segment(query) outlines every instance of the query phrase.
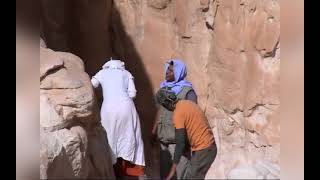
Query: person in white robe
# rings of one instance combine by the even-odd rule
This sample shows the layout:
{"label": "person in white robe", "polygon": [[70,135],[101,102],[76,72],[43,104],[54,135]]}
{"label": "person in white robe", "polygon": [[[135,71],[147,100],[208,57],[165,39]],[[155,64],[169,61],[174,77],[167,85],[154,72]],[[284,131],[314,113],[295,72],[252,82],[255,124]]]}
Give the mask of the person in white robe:
{"label": "person in white robe", "polygon": [[133,164],[141,166],[145,166],[144,146],[141,134],[141,130],[139,116],[136,110],[133,100],[136,96],[137,93],[134,82],[134,78],[130,72],[126,70],[124,62],[117,60],[110,60],[103,65],[102,69],[93,76],[91,80],[93,87],[96,88],[101,85],[103,93],[103,102],[101,108],[101,122],[107,133],[108,141],[113,153],[113,164],[117,164],[117,159],[121,158]]}

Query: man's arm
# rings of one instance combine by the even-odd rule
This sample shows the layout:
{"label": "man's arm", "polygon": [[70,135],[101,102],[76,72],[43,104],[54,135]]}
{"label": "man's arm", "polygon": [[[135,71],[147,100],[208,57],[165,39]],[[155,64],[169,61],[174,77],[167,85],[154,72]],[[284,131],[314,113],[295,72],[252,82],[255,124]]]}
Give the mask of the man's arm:
{"label": "man's arm", "polygon": [[174,154],[173,163],[178,164],[183,153],[186,143],[186,129],[184,128],[180,128],[182,129],[175,129],[176,146]]}
{"label": "man's arm", "polygon": [[171,168],[170,172],[167,177],[166,180],[171,179],[174,175],[176,171],[176,167],[179,162],[184,150],[186,142],[186,132],[185,128],[180,128],[182,129],[177,129],[175,130],[176,146],[174,154],[173,163],[172,167]]}

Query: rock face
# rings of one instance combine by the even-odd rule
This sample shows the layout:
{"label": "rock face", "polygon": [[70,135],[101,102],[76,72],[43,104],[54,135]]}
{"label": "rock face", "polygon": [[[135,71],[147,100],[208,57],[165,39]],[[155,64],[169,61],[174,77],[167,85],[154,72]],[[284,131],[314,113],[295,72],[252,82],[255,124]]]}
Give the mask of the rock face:
{"label": "rock face", "polygon": [[100,123],[93,91],[89,77],[84,71],[84,66],[82,60],[73,54],[61,52],[55,52],[50,49],[44,48],[44,42],[40,48],[40,143],[41,147],[40,152],[40,179],[68,179],[79,178],[84,179],[89,178],[113,178],[114,176],[111,160],[110,151],[105,132]]}
{"label": "rock face", "polygon": [[228,179],[279,179],[280,175],[280,170],[279,166],[276,165],[269,162],[257,162],[256,164],[249,166],[251,165],[244,165],[238,166],[230,171],[227,176]]}
{"label": "rock face", "polygon": [[[95,2],[83,1],[83,6],[77,5],[77,12],[81,12],[81,19],[71,13],[74,22],[78,22],[73,31],[88,42],[74,40],[78,43],[68,45],[70,51],[80,56],[84,60],[87,72],[91,75],[98,71],[106,59],[111,57],[120,58],[125,61],[127,67],[135,77],[138,92],[136,101],[137,109],[141,119],[144,141],[147,142],[156,113],[156,108],[152,98],[164,76],[162,67],[164,62],[170,58],[181,58],[186,62],[188,70],[188,78],[192,83],[198,95],[199,104],[206,114],[212,126],[218,147],[218,156],[205,178],[279,178],[280,140],[280,123],[279,114],[280,100],[279,96],[280,74],[280,2],[276,0],[272,1],[260,0],[194,0],[190,1],[182,0],[121,0],[111,1],[100,0]],[[150,177],[158,177],[157,167],[158,157],[156,150],[150,151],[149,143],[145,143],[147,168],[151,168],[147,172]],[[66,79],[56,82],[49,79],[41,85],[44,89],[54,86],[65,86],[76,87],[81,86],[81,82],[76,82]],[[45,39],[49,48],[51,44],[59,42],[53,33],[63,32],[50,28],[43,28]],[[62,62],[53,58],[55,65],[43,64],[47,68],[53,68]],[[53,16],[48,16],[46,22],[50,19],[56,21],[56,25],[64,23]],[[57,72],[56,77],[65,76],[67,72],[63,70]],[[75,110],[63,111],[65,118]],[[87,45],[99,43],[99,48],[92,48]],[[93,10],[99,21],[90,21],[93,17]],[[97,8],[98,4],[105,4],[104,8]],[[81,97],[84,103],[90,101],[84,97]],[[269,168],[260,168],[267,163]],[[105,49],[105,53],[101,53],[101,48]]]}
{"label": "rock face", "polygon": [[[188,68],[188,78],[193,84],[199,97],[199,104],[205,112],[213,128],[218,146],[218,155],[206,178],[227,178],[229,173],[231,178],[237,178],[237,174],[242,178],[250,178],[267,177],[269,173],[252,173],[246,177],[239,168],[243,166],[254,168],[257,161],[266,161],[279,168],[280,140],[279,100],[280,40],[279,1],[252,1],[247,0],[241,1],[237,0],[225,1],[199,0],[191,1],[177,0],[137,1],[114,1],[113,14],[118,14],[119,20],[116,15],[112,25],[116,29],[123,29],[124,33],[115,35],[121,45],[115,45],[116,52],[122,57],[130,57],[128,52],[120,47],[134,46],[144,65],[154,91],[156,91],[163,77],[162,66],[164,61],[172,57],[179,57],[185,60]],[[269,176],[279,178],[279,174],[275,173]]]}

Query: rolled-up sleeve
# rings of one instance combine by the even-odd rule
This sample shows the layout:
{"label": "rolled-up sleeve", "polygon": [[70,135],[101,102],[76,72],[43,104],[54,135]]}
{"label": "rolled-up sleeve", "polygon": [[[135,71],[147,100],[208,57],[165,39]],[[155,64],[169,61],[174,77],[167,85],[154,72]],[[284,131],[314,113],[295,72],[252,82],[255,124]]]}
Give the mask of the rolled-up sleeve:
{"label": "rolled-up sleeve", "polygon": [[191,90],[187,93],[186,98],[188,100],[190,100],[197,104],[197,96],[194,90]]}
{"label": "rolled-up sleeve", "polygon": [[100,84],[100,83],[96,78],[92,77],[91,82],[94,88],[97,88]]}
{"label": "rolled-up sleeve", "polygon": [[99,87],[101,79],[100,76],[101,76],[100,73],[101,75],[100,70],[98,73],[91,78],[91,82],[94,88],[95,88]]}

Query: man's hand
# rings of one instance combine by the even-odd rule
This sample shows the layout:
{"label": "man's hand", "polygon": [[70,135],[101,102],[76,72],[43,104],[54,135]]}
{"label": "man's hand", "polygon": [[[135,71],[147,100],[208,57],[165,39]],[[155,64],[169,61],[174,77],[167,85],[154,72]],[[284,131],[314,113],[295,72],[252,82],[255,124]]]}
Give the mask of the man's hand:
{"label": "man's hand", "polygon": [[173,163],[170,171],[168,175],[165,180],[171,180],[174,175],[176,171],[177,164]]}

